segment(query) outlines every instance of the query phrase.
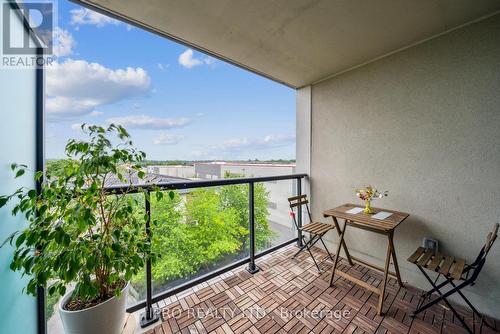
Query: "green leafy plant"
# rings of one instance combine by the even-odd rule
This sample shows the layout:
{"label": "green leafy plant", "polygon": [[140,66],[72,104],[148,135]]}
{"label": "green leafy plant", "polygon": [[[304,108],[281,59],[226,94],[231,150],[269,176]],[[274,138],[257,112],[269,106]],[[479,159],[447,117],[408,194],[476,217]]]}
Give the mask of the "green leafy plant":
{"label": "green leafy plant", "polygon": [[[140,195],[127,196],[131,188],[119,194],[109,195],[106,189],[106,182],[113,177],[117,178],[123,183],[131,185],[126,173],[136,173],[139,178],[145,177],[138,164],[145,158],[145,153],[134,148],[130,136],[122,126],[112,125],[106,127],[82,125],[86,140],[69,140],[66,146],[67,160],[57,168],[57,175],[35,173],[35,180],[44,182],[40,190],[20,188],[12,194],[0,197],[0,207],[5,206],[11,200],[15,202],[11,214],[24,214],[29,223],[27,228],[11,235],[6,241],[16,246],[10,268],[30,277],[26,290],[30,294],[35,295],[37,286],[47,287],[50,296],[57,294],[63,295],[69,283],[75,286],[70,303],[74,309],[81,309],[94,305],[119,294],[125,283],[141,270],[147,257],[154,257],[144,228],[147,216],[134,214],[134,208],[138,207]],[[16,177],[20,177],[28,170],[25,165],[12,164],[12,169]]]}

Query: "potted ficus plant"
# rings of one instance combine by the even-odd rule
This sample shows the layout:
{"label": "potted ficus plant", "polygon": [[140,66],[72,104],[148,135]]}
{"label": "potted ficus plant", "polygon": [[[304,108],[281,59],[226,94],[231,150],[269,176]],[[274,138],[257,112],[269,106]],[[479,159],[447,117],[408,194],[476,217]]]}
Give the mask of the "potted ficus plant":
{"label": "potted ficus plant", "polygon": [[[122,126],[112,125],[106,127],[82,125],[82,130],[87,136],[86,140],[69,140],[66,146],[68,161],[57,176],[38,172],[35,176],[36,180],[44,180],[40,191],[22,188],[9,195],[0,197],[0,208],[10,201],[16,201],[11,213],[25,215],[29,223],[27,228],[11,235],[7,241],[16,246],[10,268],[31,277],[25,291],[35,296],[37,286],[46,287],[49,295],[58,294],[62,296],[59,311],[66,333],[88,333],[113,334],[120,333],[124,324],[126,303],[129,281],[144,265],[146,257],[151,256],[150,245],[144,228],[147,217],[134,211],[139,205],[137,196],[127,196],[127,192],[111,195],[106,192],[105,186],[111,177],[127,184],[132,179],[126,175],[132,172],[139,178],[145,177],[138,164],[145,158],[145,153],[135,149],[126,130]],[[26,170],[27,166],[12,164],[16,178],[22,176]],[[66,291],[67,287],[73,287],[70,291]]]}

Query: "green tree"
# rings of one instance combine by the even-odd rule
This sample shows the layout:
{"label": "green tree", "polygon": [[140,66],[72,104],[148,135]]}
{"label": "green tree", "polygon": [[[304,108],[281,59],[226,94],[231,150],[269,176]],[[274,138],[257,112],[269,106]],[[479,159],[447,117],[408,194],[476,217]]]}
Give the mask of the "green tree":
{"label": "green tree", "polygon": [[[276,237],[276,233],[270,229],[268,220],[269,212],[268,207],[269,199],[269,195],[263,183],[254,183],[254,207],[255,229],[255,244],[257,249],[264,249],[268,247],[270,242]],[[239,225],[248,230],[249,226],[249,186],[245,184],[238,185],[222,186],[220,192],[220,204],[223,210],[228,209],[233,209],[237,211]],[[236,178],[243,176],[239,174],[233,174],[226,172],[223,178]],[[243,241],[247,247],[247,242]]]}
{"label": "green tree", "polygon": [[175,191],[175,196],[171,199],[166,197],[152,202],[152,216],[154,223],[152,229],[153,238],[152,243],[153,248],[161,257],[154,266],[152,271],[155,281],[164,282],[191,274],[196,271],[195,263],[191,257],[192,239],[189,234],[188,227],[185,223],[182,203],[182,199],[179,193]]}
{"label": "green tree", "polygon": [[219,204],[220,198],[219,193],[213,188],[207,189],[197,189],[191,194],[189,194],[185,205],[186,211],[187,222],[191,236],[196,240],[193,254],[197,254],[197,258],[201,260],[200,263],[207,267],[211,263],[220,258],[222,255],[234,253],[240,249],[242,244],[242,237],[248,233],[247,229],[240,227],[238,219],[238,214],[236,210],[232,208],[223,209]]}
{"label": "green tree", "polygon": [[[207,189],[196,189],[185,195],[175,192],[173,197],[164,197],[160,198],[152,196],[151,200],[152,220],[152,249],[159,257],[152,267],[153,278],[156,285],[166,285],[177,278],[186,278],[197,273],[202,269],[207,271],[226,255],[238,253],[243,247],[242,243],[249,230],[240,226],[238,212],[233,208],[223,208],[220,204],[220,192],[214,188]],[[133,279],[135,289],[142,293],[144,289],[144,270]]]}
{"label": "green tree", "polygon": [[[152,224],[151,228],[152,240],[152,249],[158,256],[157,260],[152,267],[152,273],[155,283],[165,284],[169,281],[197,272],[193,261],[185,256],[190,253],[191,244],[190,237],[187,230],[187,226],[184,222],[181,202],[182,200],[179,193],[175,190],[173,197],[163,196],[151,196],[151,206]],[[142,295],[145,291],[145,271],[143,270],[132,279],[134,288]],[[144,212],[144,206],[135,209],[138,215]]]}
{"label": "green tree", "polygon": [[46,170],[47,174],[57,178],[59,177],[63,177],[65,174],[65,169],[72,168],[72,166],[74,167],[78,167],[78,161],[71,159],[66,159],[48,160],[46,163]]}
{"label": "green tree", "polygon": [[[173,197],[163,196],[151,196],[152,225],[152,248],[154,253],[159,255],[159,259],[153,264],[152,273],[156,286],[160,288],[179,278],[188,278],[202,270],[208,271],[217,266],[226,256],[241,253],[248,249],[249,222],[248,217],[248,185],[243,184],[193,190],[186,194],[175,192]],[[269,195],[263,183],[257,183],[254,187],[256,232],[256,246],[258,250],[268,247],[270,242],[276,235],[269,227],[268,220],[269,212],[267,207]],[[145,274],[143,270],[133,281],[135,289],[143,294],[145,287]],[[144,214],[143,206],[135,210],[139,216]],[[225,174],[225,177],[238,177],[238,175]]]}

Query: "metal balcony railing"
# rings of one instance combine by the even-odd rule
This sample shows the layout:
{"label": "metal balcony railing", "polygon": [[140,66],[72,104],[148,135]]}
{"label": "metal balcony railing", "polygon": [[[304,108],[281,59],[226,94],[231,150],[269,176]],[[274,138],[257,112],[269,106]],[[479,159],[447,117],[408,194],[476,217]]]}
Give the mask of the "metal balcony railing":
{"label": "metal balcony railing", "polygon": [[[145,312],[141,316],[141,327],[145,327],[159,320],[159,312],[153,308],[153,304],[215,277],[242,265],[248,264],[247,270],[251,273],[256,273],[258,269],[254,262],[258,258],[290,244],[296,241],[300,245],[301,236],[299,230],[297,236],[280,244],[256,254],[255,241],[254,198],[254,187],[255,183],[285,180],[296,180],[296,195],[302,195],[302,179],[307,177],[307,174],[293,174],[287,175],[263,177],[235,178],[211,180],[191,181],[186,181],[140,185],[136,187],[126,186],[113,186],[106,188],[109,194],[146,192],[174,190],[190,189],[243,184],[248,184],[249,189],[248,193],[249,239],[249,256],[189,281],[162,292],[153,296],[152,281],[152,270],[151,261],[146,261],[146,299],[128,308],[126,312],[135,312],[144,308]],[[145,228],[148,236],[151,241],[152,233],[150,228],[151,216],[151,208],[149,196],[145,196],[145,211],[148,218]],[[302,224],[302,214],[299,209],[297,217],[299,226]]]}

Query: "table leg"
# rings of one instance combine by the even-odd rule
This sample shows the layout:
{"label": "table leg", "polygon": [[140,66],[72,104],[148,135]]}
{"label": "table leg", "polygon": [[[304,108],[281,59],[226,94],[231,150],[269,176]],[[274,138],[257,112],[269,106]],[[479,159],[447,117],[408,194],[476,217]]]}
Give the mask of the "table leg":
{"label": "table leg", "polygon": [[[344,239],[341,239],[341,241],[339,241],[342,245],[343,248],[346,255],[346,257],[350,265],[353,266],[354,264],[352,260],[347,247]],[[336,217],[332,217],[335,226],[338,234],[340,237],[340,229],[339,224]],[[345,224],[347,224],[347,221],[344,221]]]}
{"label": "table leg", "polygon": [[340,254],[341,247],[343,244],[344,237],[347,224],[345,221],[344,224],[343,228],[341,231],[338,222],[335,221],[337,230],[340,231],[340,235],[339,233],[340,239],[338,245],[337,244],[336,254],[333,265],[332,272],[330,280],[330,286],[332,286],[334,278],[336,267],[337,266]]}
{"label": "table leg", "polygon": [[385,295],[385,290],[388,277],[388,274],[392,250],[390,239],[390,236],[387,248],[386,258],[383,277],[381,284],[379,299],[378,304],[377,313],[379,316],[382,315],[383,303]]}
{"label": "table leg", "polygon": [[394,263],[395,271],[398,282],[401,288],[402,286],[403,288],[404,284],[402,281],[400,273],[394,246],[393,239],[393,233],[389,234],[389,242],[391,247],[392,253],[392,258]]}

